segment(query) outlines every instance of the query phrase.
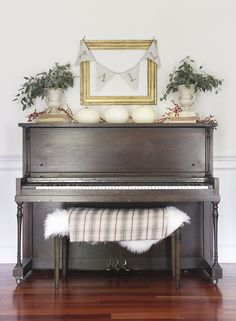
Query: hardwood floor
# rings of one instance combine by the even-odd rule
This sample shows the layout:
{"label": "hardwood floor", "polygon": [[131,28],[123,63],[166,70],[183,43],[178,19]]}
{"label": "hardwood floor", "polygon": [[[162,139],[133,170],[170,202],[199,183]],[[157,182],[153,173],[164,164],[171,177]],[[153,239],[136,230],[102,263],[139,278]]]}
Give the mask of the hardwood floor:
{"label": "hardwood floor", "polygon": [[107,272],[82,272],[71,274],[69,278],[61,283],[59,291],[54,289],[52,272],[35,272],[17,288],[11,275],[12,265],[0,265],[0,320],[9,321],[22,320],[35,321],[68,320],[97,321],[120,320],[126,321],[130,320],[163,320],[168,321],[173,320],[210,321],[216,320],[221,321],[236,320],[236,264],[223,264],[224,278],[220,280],[217,287],[211,284],[207,278],[201,273],[196,271],[183,274],[180,291],[176,291],[174,281],[169,274],[162,274],[154,272],[129,272],[112,275]]}

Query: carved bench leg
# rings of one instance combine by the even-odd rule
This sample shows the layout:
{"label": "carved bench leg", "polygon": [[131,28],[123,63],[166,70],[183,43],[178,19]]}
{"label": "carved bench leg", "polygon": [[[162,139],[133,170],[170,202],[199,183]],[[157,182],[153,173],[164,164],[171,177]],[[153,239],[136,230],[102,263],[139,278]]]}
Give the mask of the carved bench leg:
{"label": "carved bench leg", "polygon": [[59,284],[60,266],[60,237],[56,236],[55,238],[54,236],[54,282],[56,290],[58,287],[59,289]]}
{"label": "carved bench leg", "polygon": [[175,259],[175,233],[172,233],[171,236],[171,263],[172,273],[172,277],[175,277],[176,275],[175,264],[176,266]]}
{"label": "carved bench leg", "polygon": [[180,251],[180,228],[179,228],[174,232],[175,238],[175,273],[176,289],[179,290],[180,288],[181,269],[180,260],[181,256]]}
{"label": "carved bench leg", "polygon": [[68,269],[68,265],[69,249],[69,238],[66,236],[65,235],[62,239],[62,276],[65,277],[67,276]]}

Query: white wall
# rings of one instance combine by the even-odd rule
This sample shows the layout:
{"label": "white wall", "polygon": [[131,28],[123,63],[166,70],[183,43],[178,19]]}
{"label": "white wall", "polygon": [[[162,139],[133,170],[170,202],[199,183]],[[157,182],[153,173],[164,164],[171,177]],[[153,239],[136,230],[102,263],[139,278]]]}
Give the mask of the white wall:
{"label": "white wall", "polygon": [[6,156],[0,158],[0,180],[1,184],[0,191],[0,205],[1,203],[0,212],[0,263],[12,263],[16,261],[16,205],[14,204],[15,184],[15,177],[21,177],[21,157]]}
{"label": "white wall", "polygon": [[[210,94],[199,95],[195,105],[197,111],[204,115],[214,114],[219,123],[219,127],[215,134],[215,155],[216,175],[220,176],[222,196],[220,226],[220,257],[223,262],[236,262],[236,235],[233,230],[232,223],[236,221],[233,209],[233,193],[236,189],[236,146],[235,142],[236,132],[234,121],[236,114],[234,103],[235,69],[236,46],[234,41],[236,3],[234,0],[200,0],[196,1],[190,0],[118,0],[88,0],[84,1],[74,0],[0,0],[0,37],[1,41],[0,62],[1,111],[0,124],[0,237],[0,262],[7,262],[14,261],[15,249],[15,208],[14,203],[15,177],[20,175],[21,131],[17,126],[18,122],[25,121],[25,115],[20,109],[16,102],[11,102],[24,77],[47,69],[52,66],[54,62],[74,62],[77,52],[80,39],[85,35],[87,39],[148,39],[154,36],[158,39],[161,66],[158,71],[158,91],[159,97],[167,81],[168,74],[176,63],[187,55],[191,55],[199,64],[203,64],[210,73],[225,79],[222,93],[218,95]],[[77,79],[75,86],[68,93],[68,102],[75,111],[79,106],[79,83]],[[170,102],[158,103],[158,114],[164,113],[166,107],[170,106]]]}

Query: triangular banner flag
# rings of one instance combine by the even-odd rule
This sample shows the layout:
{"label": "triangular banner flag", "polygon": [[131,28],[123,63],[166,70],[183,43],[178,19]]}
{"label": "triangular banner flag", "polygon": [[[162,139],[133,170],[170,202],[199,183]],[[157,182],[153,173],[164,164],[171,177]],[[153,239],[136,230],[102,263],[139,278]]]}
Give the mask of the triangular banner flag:
{"label": "triangular banner flag", "polygon": [[93,55],[89,49],[84,41],[82,41],[78,54],[76,60],[75,65],[79,65],[81,62],[86,61],[94,61],[95,59]]}
{"label": "triangular banner flag", "polygon": [[138,63],[133,67],[124,72],[123,72],[119,74],[133,89],[137,89],[138,87],[139,70],[139,66],[140,64]]}
{"label": "triangular banner flag", "polygon": [[144,57],[149,59],[153,61],[157,64],[159,64],[159,61],[157,49],[157,42],[158,41],[154,40],[148,49],[147,52]]}
{"label": "triangular banner flag", "polygon": [[96,84],[97,90],[101,90],[116,74],[109,69],[105,67],[97,62],[96,63]]}

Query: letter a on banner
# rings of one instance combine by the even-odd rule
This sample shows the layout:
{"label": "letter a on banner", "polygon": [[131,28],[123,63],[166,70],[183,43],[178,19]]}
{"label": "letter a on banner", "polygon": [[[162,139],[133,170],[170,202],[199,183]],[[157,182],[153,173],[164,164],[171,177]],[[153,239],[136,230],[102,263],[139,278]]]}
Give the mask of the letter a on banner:
{"label": "letter a on banner", "polygon": [[138,88],[139,70],[139,66],[140,64],[138,63],[133,67],[126,71],[119,74],[133,89],[137,89]]}
{"label": "letter a on banner", "polygon": [[153,61],[157,64],[159,64],[159,61],[157,49],[157,44],[156,40],[154,40],[148,49],[147,54],[146,53],[145,57]]}
{"label": "letter a on banner", "polygon": [[88,61],[94,61],[95,59],[93,55],[83,40],[79,50],[76,60],[75,65],[79,65],[81,63],[79,62]]}
{"label": "letter a on banner", "polygon": [[111,71],[111,70],[96,62],[96,84],[97,90],[100,90],[117,74]]}

